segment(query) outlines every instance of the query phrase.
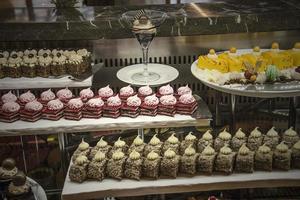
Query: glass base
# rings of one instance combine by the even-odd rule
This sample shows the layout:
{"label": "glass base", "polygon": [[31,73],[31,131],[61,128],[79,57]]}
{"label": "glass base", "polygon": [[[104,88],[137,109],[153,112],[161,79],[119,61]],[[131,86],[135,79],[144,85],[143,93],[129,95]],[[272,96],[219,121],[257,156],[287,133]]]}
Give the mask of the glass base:
{"label": "glass base", "polygon": [[131,78],[135,81],[142,83],[149,83],[159,80],[161,76],[158,73],[150,72],[146,75],[144,73],[140,72],[141,73],[136,73],[131,76]]}

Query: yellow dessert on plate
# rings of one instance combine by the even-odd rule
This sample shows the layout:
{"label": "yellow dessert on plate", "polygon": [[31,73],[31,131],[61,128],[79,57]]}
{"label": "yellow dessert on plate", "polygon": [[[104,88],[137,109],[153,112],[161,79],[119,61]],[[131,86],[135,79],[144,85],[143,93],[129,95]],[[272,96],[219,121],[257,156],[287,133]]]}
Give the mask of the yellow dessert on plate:
{"label": "yellow dessert on plate", "polygon": [[293,66],[295,67],[300,66],[300,42],[298,42],[294,44],[294,48],[287,51],[292,56],[293,60]]}
{"label": "yellow dessert on plate", "polygon": [[270,51],[263,52],[262,55],[265,59],[268,59],[271,63],[273,65],[277,66],[278,69],[281,70],[285,69],[290,68],[293,66],[293,59],[291,53],[288,51],[280,51],[278,43],[274,42],[271,47]]}
{"label": "yellow dessert on plate", "polygon": [[231,47],[233,48],[230,48],[229,52],[226,52],[219,55],[219,57],[226,60],[228,65],[228,68],[229,72],[240,72],[245,71],[246,68],[245,67],[243,63],[243,60],[241,60],[239,55],[237,53],[237,49],[235,47]]}
{"label": "yellow dessert on plate", "polygon": [[261,64],[259,68],[255,70],[258,72],[263,72],[265,71],[267,66],[271,64],[271,62],[270,60],[263,57],[261,52],[260,47],[257,46],[253,48],[253,52],[252,53],[242,54],[240,58],[242,62],[246,62],[252,65],[252,66],[256,66],[256,63],[259,61],[261,61]]}
{"label": "yellow dessert on plate", "polygon": [[221,73],[225,73],[228,72],[228,65],[226,59],[220,57],[216,54],[214,49],[210,49],[209,53],[206,55],[199,56],[197,66],[201,69],[217,70],[221,72]]}

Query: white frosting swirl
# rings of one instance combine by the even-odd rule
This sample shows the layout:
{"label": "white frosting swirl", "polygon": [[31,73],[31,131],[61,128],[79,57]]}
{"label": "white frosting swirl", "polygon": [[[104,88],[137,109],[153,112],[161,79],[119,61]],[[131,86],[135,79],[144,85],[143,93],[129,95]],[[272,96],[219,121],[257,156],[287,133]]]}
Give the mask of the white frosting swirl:
{"label": "white frosting swirl", "polygon": [[1,54],[4,58],[8,58],[9,56],[9,52],[7,51],[0,51],[0,56]]}
{"label": "white frosting swirl", "polygon": [[38,60],[40,65],[45,66],[47,66],[51,64],[52,63],[52,59],[47,53],[47,56],[42,55],[44,56],[39,56]]}
{"label": "white frosting swirl", "polygon": [[41,100],[44,101],[49,101],[55,99],[56,96],[55,95],[51,90],[52,89],[49,89],[41,93]]}
{"label": "white frosting swirl", "polygon": [[86,57],[90,55],[90,52],[86,51],[88,50],[84,48],[82,49],[77,50],[77,54],[83,57]]}
{"label": "white frosting swirl", "polygon": [[93,108],[98,107],[102,107],[104,105],[104,101],[100,98],[92,98],[94,99],[90,99],[86,104],[88,106]]}
{"label": "white frosting swirl", "polygon": [[38,52],[34,49],[26,49],[24,52],[24,56],[26,56],[30,54],[36,55],[37,53]]}
{"label": "white frosting swirl", "polygon": [[65,88],[60,90],[56,93],[56,94],[59,99],[61,100],[65,99],[69,99],[73,97],[73,95],[71,91],[67,88]]}
{"label": "white frosting swirl", "polygon": [[185,140],[189,141],[193,141],[196,140],[196,136],[191,133],[193,132],[189,132],[187,136],[186,134]]}
{"label": "white frosting swirl", "polygon": [[274,125],[267,133],[266,135],[270,137],[277,137],[278,135],[277,130],[276,132]]}
{"label": "white frosting swirl", "polygon": [[145,97],[144,102],[146,105],[155,106],[159,104],[159,100],[155,95],[154,93],[153,95],[152,95]]}
{"label": "white frosting swirl", "polygon": [[138,152],[134,149],[129,155],[129,158],[133,160],[135,160],[140,159],[140,153]]}
{"label": "white frosting swirl", "polygon": [[155,160],[160,157],[159,156],[157,153],[152,150],[149,154],[148,152],[147,159],[150,160]]}
{"label": "white frosting swirl", "polygon": [[20,105],[18,103],[14,102],[7,102],[3,104],[2,107],[2,111],[11,113],[18,112],[20,109]]}
{"label": "white frosting swirl", "polygon": [[121,137],[118,138],[118,139],[114,144],[115,147],[120,148],[124,147],[126,145],[125,141],[121,140]]}
{"label": "white frosting swirl", "polygon": [[172,87],[168,84],[168,85],[163,86],[159,88],[159,93],[162,95],[169,95],[174,93],[174,91]]}
{"label": "white frosting swirl", "polygon": [[141,95],[146,96],[150,95],[154,92],[153,91],[151,88],[151,86],[150,88],[147,84],[147,86],[143,86],[138,89],[138,91]]}
{"label": "white frosting swirl", "polygon": [[8,93],[4,94],[1,98],[2,102],[5,103],[9,102],[13,102],[17,101],[17,99],[16,95],[14,95],[10,90]]}
{"label": "white frosting swirl", "polygon": [[240,139],[244,139],[246,135],[245,134],[242,130],[243,129],[239,128],[235,135],[236,138]]}
{"label": "white frosting swirl", "polygon": [[110,97],[107,99],[107,105],[110,106],[119,106],[123,103],[122,102],[118,95]]}
{"label": "white frosting swirl", "polygon": [[94,161],[99,162],[105,159],[106,157],[106,156],[103,152],[99,151],[95,154],[95,155],[93,159]]}
{"label": "white frosting swirl", "polygon": [[177,92],[179,96],[180,94],[180,96],[185,94],[192,93],[192,91],[189,87],[188,85],[184,86],[183,86],[179,88],[178,88]]}
{"label": "white frosting swirl", "polygon": [[164,105],[168,105],[172,106],[176,104],[177,100],[176,99],[173,95],[172,93],[171,95],[167,95],[160,97],[160,103]]}
{"label": "white frosting swirl", "polygon": [[186,93],[188,94],[184,94],[179,97],[179,102],[185,104],[190,104],[195,102],[196,100],[192,94],[193,93]]}
{"label": "white frosting swirl", "polygon": [[23,51],[13,51],[10,53],[10,57],[11,56],[15,54],[19,57],[23,57],[24,54]]}
{"label": "white frosting swirl", "polygon": [[43,107],[43,106],[40,102],[36,101],[33,101],[26,103],[25,108],[25,110],[32,111],[41,111]]}
{"label": "white frosting swirl", "polygon": [[63,109],[64,105],[59,99],[54,99],[56,100],[50,100],[47,104],[47,108],[50,110],[59,110]]}
{"label": "white frosting swirl", "polygon": [[73,98],[75,99],[71,99],[68,103],[67,106],[72,109],[78,109],[82,107],[83,107],[83,103],[81,99],[79,98]]}
{"label": "white frosting swirl", "polygon": [[59,53],[57,54],[55,54],[53,58],[53,62],[54,64],[58,64],[61,65],[66,63],[66,57],[63,55]]}
{"label": "white frosting swirl", "polygon": [[136,95],[133,96],[128,98],[127,99],[126,105],[127,104],[129,106],[137,107],[141,105],[141,99]]}
{"label": "white frosting swirl", "polygon": [[251,137],[255,137],[256,138],[261,137],[262,134],[261,133],[258,129],[260,127],[256,127],[250,134]]}
{"label": "white frosting swirl", "polygon": [[122,87],[120,90],[120,95],[123,96],[131,96],[134,92],[133,88],[129,85],[125,87]]}
{"label": "white frosting swirl", "polygon": [[175,133],[173,133],[167,140],[168,142],[172,144],[176,144],[180,142],[179,141],[177,137],[176,138]]}
{"label": "white frosting swirl", "polygon": [[87,88],[80,91],[80,97],[83,99],[89,99],[93,97],[94,97],[94,92],[89,88]]}
{"label": "white frosting swirl", "polygon": [[231,135],[228,131],[227,133],[226,127],[218,136],[219,138],[226,141],[231,139]]}
{"label": "white frosting swirl", "polygon": [[27,103],[35,100],[36,98],[34,94],[33,95],[30,91],[26,91],[28,92],[21,94],[19,98],[21,102]]}
{"label": "white frosting swirl", "polygon": [[208,130],[203,134],[202,139],[203,139],[207,141],[208,141],[213,139],[212,133],[211,135],[211,130]]}
{"label": "white frosting swirl", "polygon": [[157,134],[155,134],[151,139],[149,142],[149,144],[153,146],[157,145],[161,142],[159,138],[158,139]]}
{"label": "white frosting swirl", "polygon": [[284,135],[291,136],[296,136],[297,134],[297,133],[293,128],[292,126],[284,132]]}
{"label": "white frosting swirl", "polygon": [[115,152],[114,152],[112,156],[113,160],[119,160],[123,158],[124,158],[125,154],[121,151],[117,151]]}
{"label": "white frosting swirl", "polygon": [[83,62],[83,60],[82,56],[81,56],[77,54],[71,54],[68,58],[70,59],[66,61],[69,63],[78,64],[79,64]]}
{"label": "white frosting swirl", "polygon": [[8,65],[11,67],[20,67],[22,65],[23,61],[21,57],[20,58],[17,54],[13,54],[9,57],[8,61]]}
{"label": "white frosting swirl", "polygon": [[81,155],[77,157],[75,161],[75,164],[78,165],[82,165],[88,162],[88,160],[86,156],[82,155]]}
{"label": "white frosting swirl", "polygon": [[142,139],[141,139],[139,135],[137,136],[136,137],[133,142],[134,145],[139,146],[143,144],[144,143]]}
{"label": "white frosting swirl", "polygon": [[113,91],[108,84],[107,86],[99,89],[98,92],[99,96],[102,97],[111,97],[113,95]]}
{"label": "white frosting swirl", "polygon": [[88,149],[89,148],[89,144],[88,143],[84,141],[84,140],[83,138],[81,142],[78,147],[78,148],[80,151],[84,151]]}
{"label": "white frosting swirl", "polygon": [[27,55],[29,56],[25,56],[24,55],[23,60],[25,64],[32,67],[36,65],[34,64],[36,64],[38,60],[37,57],[31,54]]}
{"label": "white frosting swirl", "polygon": [[43,56],[45,54],[50,55],[51,54],[51,50],[49,49],[40,49],[38,52],[38,56]]}
{"label": "white frosting swirl", "polygon": [[76,55],[77,53],[73,50],[65,50],[64,52],[63,50],[63,55],[67,57],[69,60],[72,55]]}
{"label": "white frosting swirl", "polygon": [[99,141],[97,143],[97,147],[103,148],[107,146],[108,144],[104,139],[104,137],[101,137]]}
{"label": "white frosting swirl", "polygon": [[173,150],[169,148],[168,150],[167,148],[167,152],[166,150],[164,154],[165,157],[170,159],[175,157],[176,155],[176,154]]}

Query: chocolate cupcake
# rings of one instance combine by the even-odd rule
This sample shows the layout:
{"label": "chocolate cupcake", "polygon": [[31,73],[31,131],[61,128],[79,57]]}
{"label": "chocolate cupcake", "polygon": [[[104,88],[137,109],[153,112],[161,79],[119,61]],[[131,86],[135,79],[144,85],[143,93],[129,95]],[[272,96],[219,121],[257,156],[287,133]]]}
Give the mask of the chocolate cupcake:
{"label": "chocolate cupcake", "polygon": [[244,143],[240,148],[238,151],[236,158],[235,169],[238,172],[253,173],[254,169],[254,152],[251,151],[246,145],[246,143]]}
{"label": "chocolate cupcake", "polygon": [[196,170],[198,155],[195,150],[192,146],[192,144],[191,144],[185,149],[184,153],[181,158],[180,165],[180,172],[186,174],[192,175],[196,174]]}
{"label": "chocolate cupcake", "polygon": [[112,155],[112,157],[113,158],[109,159],[107,166],[107,175],[112,178],[114,178],[120,180],[123,178],[124,174],[124,170],[126,158],[125,154],[120,150],[117,150],[119,151],[115,151]]}
{"label": "chocolate cupcake", "polygon": [[146,159],[144,161],[142,169],[142,172],[144,176],[150,178],[154,179],[158,179],[159,175],[159,171],[161,159],[159,155],[153,150],[148,154],[147,153]]}
{"label": "chocolate cupcake", "polygon": [[197,147],[197,151],[200,153],[208,146],[210,145],[213,146],[213,137],[211,133],[211,130],[207,130],[198,141]]}
{"label": "chocolate cupcake", "polygon": [[28,54],[28,55],[23,57],[23,64],[21,68],[22,68],[22,75],[26,77],[30,77],[31,78],[36,77],[36,68],[38,64],[38,60],[36,56],[33,54]]}
{"label": "chocolate cupcake", "polygon": [[51,75],[51,71],[52,59],[49,54],[45,53],[43,55],[39,56],[38,61],[39,64],[36,67],[36,72],[37,76],[43,77],[46,78],[50,76]]}
{"label": "chocolate cupcake", "polygon": [[5,69],[8,65],[8,59],[9,58],[5,57],[4,56],[1,52],[0,55],[0,78],[4,78],[5,76]]}
{"label": "chocolate cupcake", "polygon": [[126,141],[121,140],[121,137],[119,137],[117,141],[114,144],[111,150],[108,155],[110,155],[107,157],[111,158],[113,154],[114,153],[118,151],[122,151],[125,155],[126,154],[128,149],[128,145],[124,142]]}
{"label": "chocolate cupcake", "polygon": [[153,151],[159,155],[161,154],[161,150],[162,148],[163,142],[161,142],[159,138],[158,139],[157,134],[155,134],[151,139],[147,145],[145,147],[144,152],[144,156],[146,156],[152,151]]}
{"label": "chocolate cupcake", "polygon": [[282,141],[284,141],[287,146],[288,144],[289,149],[290,148],[299,140],[299,137],[297,133],[293,128],[294,127],[291,127],[285,131],[282,137]]}
{"label": "chocolate cupcake", "polygon": [[104,137],[101,137],[99,141],[97,142],[96,146],[91,149],[89,156],[89,158],[95,158],[93,157],[97,154],[96,153],[100,151],[101,152],[105,154],[106,155],[108,155],[108,153],[111,149],[112,148],[104,139]]}
{"label": "chocolate cupcake", "polygon": [[231,148],[232,146],[233,151],[237,152],[243,144],[247,142],[247,138],[245,134],[240,127],[232,139],[231,144]]}
{"label": "chocolate cupcake", "polygon": [[273,167],[277,169],[284,170],[290,170],[291,162],[291,152],[286,144],[283,143],[285,142],[282,142],[276,146],[273,156]]}
{"label": "chocolate cupcake", "polygon": [[80,156],[76,157],[75,162],[71,165],[69,173],[69,177],[71,181],[75,182],[79,182],[80,183],[87,179],[87,169],[89,162],[88,158],[84,155],[78,155]]}
{"label": "chocolate cupcake", "polygon": [[169,149],[169,148],[175,152],[177,154],[179,154],[179,151],[180,143],[178,139],[175,135],[175,131],[164,143],[163,147],[162,152],[163,153]]}
{"label": "chocolate cupcake", "polygon": [[176,155],[175,151],[172,150],[174,149],[168,148],[164,153],[164,155],[161,162],[160,169],[161,175],[166,176],[173,178],[176,178],[178,173],[179,169],[180,156]]}
{"label": "chocolate cupcake", "polygon": [[231,174],[233,170],[235,158],[236,153],[232,151],[230,147],[227,144],[221,148],[218,155],[217,155],[215,163],[215,170],[219,172],[223,172],[226,174]]}
{"label": "chocolate cupcake", "polygon": [[59,52],[55,55],[54,56],[52,61],[51,70],[51,74],[54,76],[58,76],[66,74],[66,57]]}
{"label": "chocolate cupcake", "polygon": [[101,181],[105,178],[106,172],[106,166],[107,162],[106,155],[102,152],[99,150],[94,156],[88,166],[87,171],[87,177],[91,179],[95,179],[99,181]]}
{"label": "chocolate cupcake", "polygon": [[77,50],[77,54],[81,56],[82,56],[83,60],[85,64],[83,65],[86,67],[85,71],[89,70],[91,65],[92,60],[91,56],[91,52],[87,51],[88,50],[84,48],[82,49]]}
{"label": "chocolate cupcake", "polygon": [[129,148],[128,153],[129,155],[133,150],[137,151],[140,155],[143,155],[144,149],[146,145],[140,137],[141,136],[136,136],[136,137],[133,142]]}
{"label": "chocolate cupcake", "polygon": [[35,200],[35,198],[33,194],[32,193],[30,184],[26,177],[26,176],[23,172],[19,171],[13,178],[11,183],[9,184],[7,192],[7,196],[8,200]]}
{"label": "chocolate cupcake", "polygon": [[226,131],[226,127],[221,133],[219,133],[218,137],[215,139],[214,144],[214,148],[217,152],[218,151],[224,146],[227,144],[229,146],[231,142],[231,135],[230,133]]}
{"label": "chocolate cupcake", "polygon": [[263,142],[264,143],[272,149],[275,149],[278,144],[279,144],[279,140],[280,138],[276,130],[275,131],[275,127],[272,127],[267,133],[264,137]]}
{"label": "chocolate cupcake", "polygon": [[186,136],[184,140],[181,142],[180,147],[180,154],[183,155],[186,149],[187,148],[191,145],[192,148],[196,149],[196,146],[197,140],[196,136],[193,135],[192,132],[189,132]]}
{"label": "chocolate cupcake", "polygon": [[84,155],[84,156],[88,157],[90,151],[90,147],[88,143],[83,140],[85,139],[82,139],[82,140],[78,147],[74,153],[72,157],[72,161],[75,162],[75,160],[76,160],[78,156]]}
{"label": "chocolate cupcake", "polygon": [[84,63],[82,56],[81,56],[77,54],[71,54],[69,58],[68,58],[66,62],[67,70],[68,74],[75,75],[79,75],[85,72],[87,68],[86,63]]}
{"label": "chocolate cupcake", "polygon": [[210,143],[209,145],[205,147],[205,148],[199,156],[197,162],[197,171],[203,173],[211,175],[213,171],[214,170],[214,166],[216,155],[217,155],[215,151],[211,146]]}
{"label": "chocolate cupcake", "polygon": [[291,157],[292,161],[292,167],[295,168],[300,169],[300,140],[294,144],[292,148],[292,153]]}
{"label": "chocolate cupcake", "polygon": [[10,182],[13,177],[17,174],[18,170],[16,166],[15,160],[11,158],[7,158],[2,161],[0,169],[0,182]]}
{"label": "chocolate cupcake", "polygon": [[21,67],[23,63],[23,61],[21,57],[20,57],[16,54],[11,54],[9,58],[8,59],[8,64],[5,66],[4,67],[5,76],[8,77],[14,78],[18,78],[22,76],[22,71]]}
{"label": "chocolate cupcake", "polygon": [[126,161],[125,168],[125,173],[124,171],[125,177],[132,179],[139,180],[140,180],[142,172],[142,168],[143,160],[140,153],[134,149],[133,149],[131,153],[130,152],[129,157]]}
{"label": "chocolate cupcake", "polygon": [[265,145],[260,146],[256,152],[255,155],[255,170],[272,171],[273,156],[273,152],[271,150],[268,146],[264,144]]}
{"label": "chocolate cupcake", "polygon": [[252,151],[256,151],[262,144],[263,140],[263,136],[261,132],[257,129],[259,128],[257,126],[250,134],[248,138],[247,144],[248,148]]}

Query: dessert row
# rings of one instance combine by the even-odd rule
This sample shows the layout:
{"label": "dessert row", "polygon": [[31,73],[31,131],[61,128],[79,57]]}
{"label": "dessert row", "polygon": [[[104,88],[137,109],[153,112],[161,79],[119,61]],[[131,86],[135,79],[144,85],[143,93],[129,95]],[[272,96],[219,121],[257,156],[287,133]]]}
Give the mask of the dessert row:
{"label": "dessert row", "polygon": [[11,200],[34,200],[35,198],[33,194],[31,189],[31,185],[26,176],[23,172],[19,170],[16,166],[15,160],[11,158],[6,158],[8,159],[3,160],[0,167],[0,176],[1,190],[1,195],[4,199]]}
{"label": "dessert row", "polygon": [[176,113],[186,115],[191,115],[198,107],[197,102],[192,93],[191,89],[187,86],[180,87],[175,94],[171,85],[166,85],[159,88],[158,92],[155,94],[149,86],[140,87],[137,94],[130,85],[120,89],[119,93],[115,94],[109,86],[98,89],[98,96],[95,96],[93,91],[89,88],[81,90],[79,97],[74,97],[73,93],[67,88],[59,90],[56,94],[50,89],[41,93],[40,98],[36,98],[36,96],[29,91],[20,95],[18,99],[12,92],[5,93],[1,98],[2,105],[0,113],[0,121],[7,122],[13,122],[20,119],[26,121],[34,122],[42,118],[50,120],[58,120],[63,117],[70,120],[79,120],[82,118],[94,118],[107,117],[116,118],[120,116],[124,116],[134,118],[140,115],[156,116],[158,114],[170,116],[174,116]]}
{"label": "dessert row", "polygon": [[261,84],[267,82],[289,81],[294,80],[300,80],[300,44],[299,42],[295,44],[293,49],[287,50],[280,50],[278,43],[274,42],[271,47],[271,49],[262,51],[258,46],[254,47],[252,52],[244,53],[239,52],[234,46],[227,52],[216,54],[215,49],[211,49],[207,55],[199,56],[197,66],[206,72],[208,77],[207,78],[209,81],[219,83],[220,85],[236,83],[246,84],[251,83],[257,83]]}
{"label": "dessert row", "polygon": [[180,142],[174,132],[164,143],[154,135],[148,144],[144,143],[142,139],[138,136],[134,139],[133,143],[129,146],[119,138],[111,147],[102,137],[95,147],[91,147],[88,143],[82,141],[72,156],[72,161],[69,173],[70,180],[76,182],[82,182],[87,179],[95,179],[100,181],[107,177],[118,179],[127,178],[138,180],[142,177],[156,179],[160,177],[169,177],[176,178],[179,173],[190,175],[194,175],[198,173],[212,174],[214,171],[229,174],[233,171],[251,173],[255,170],[272,171],[272,169],[287,170],[291,168],[300,168],[300,142],[298,134],[291,128],[284,132],[280,143],[280,138],[273,126],[264,136],[256,127],[250,134],[248,138],[240,128],[233,137],[225,129],[214,139],[209,130],[198,140],[196,136],[191,133],[186,135],[184,140]]}
{"label": "dessert row", "polygon": [[79,75],[91,69],[91,53],[84,49],[73,50],[47,49],[42,49],[38,50],[32,49],[28,49],[24,51],[0,51],[0,78],[8,77],[15,78],[24,77],[28,77],[32,78],[37,76],[46,78],[50,76],[58,76],[66,74],[75,75]]}

